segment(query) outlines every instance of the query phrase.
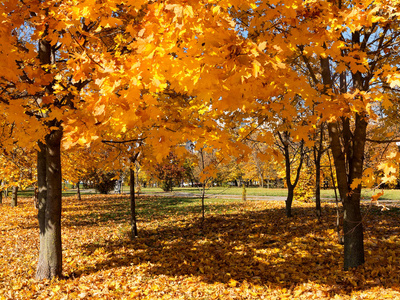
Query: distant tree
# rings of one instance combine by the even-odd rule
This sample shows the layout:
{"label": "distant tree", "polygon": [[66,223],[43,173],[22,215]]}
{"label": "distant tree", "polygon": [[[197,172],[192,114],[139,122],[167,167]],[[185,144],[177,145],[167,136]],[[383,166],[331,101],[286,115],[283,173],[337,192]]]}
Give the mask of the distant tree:
{"label": "distant tree", "polygon": [[171,151],[168,156],[160,163],[156,165],[155,169],[157,178],[162,182],[162,189],[165,191],[172,191],[174,184],[182,179],[185,173],[185,170],[182,161]]}
{"label": "distant tree", "polygon": [[194,163],[191,159],[186,159],[183,165],[184,171],[184,180],[186,180],[190,182],[192,187],[194,184],[194,182],[196,179],[194,175],[195,164]]}
{"label": "distant tree", "polygon": [[94,169],[83,179],[87,182],[91,182],[91,184],[99,193],[103,194],[107,194],[114,189],[117,180],[115,179],[116,173],[111,171],[106,171],[98,169]]}

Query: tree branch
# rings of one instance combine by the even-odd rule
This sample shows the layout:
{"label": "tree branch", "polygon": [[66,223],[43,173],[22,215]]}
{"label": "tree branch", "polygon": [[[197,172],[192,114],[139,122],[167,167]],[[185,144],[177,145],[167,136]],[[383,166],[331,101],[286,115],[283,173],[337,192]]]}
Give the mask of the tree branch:
{"label": "tree branch", "polygon": [[106,143],[113,144],[122,144],[134,142],[140,142],[145,140],[147,138],[139,138],[137,139],[133,139],[120,141],[106,140],[102,140],[102,143],[108,144]]}
{"label": "tree branch", "polygon": [[369,142],[381,144],[390,143],[400,143],[400,139],[384,140],[376,140],[367,138],[366,141]]}

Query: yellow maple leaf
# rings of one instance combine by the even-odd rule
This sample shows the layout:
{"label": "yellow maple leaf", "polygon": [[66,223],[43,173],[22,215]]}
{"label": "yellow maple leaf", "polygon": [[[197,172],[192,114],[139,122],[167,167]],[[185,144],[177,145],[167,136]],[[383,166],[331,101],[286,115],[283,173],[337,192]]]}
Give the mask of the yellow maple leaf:
{"label": "yellow maple leaf", "polygon": [[355,189],[362,183],[362,179],[360,178],[355,178],[352,183],[351,182],[350,188],[354,190]]}
{"label": "yellow maple leaf", "polygon": [[376,194],[371,197],[372,198],[371,201],[377,201],[380,197],[384,195],[384,191],[382,190],[380,193]]}

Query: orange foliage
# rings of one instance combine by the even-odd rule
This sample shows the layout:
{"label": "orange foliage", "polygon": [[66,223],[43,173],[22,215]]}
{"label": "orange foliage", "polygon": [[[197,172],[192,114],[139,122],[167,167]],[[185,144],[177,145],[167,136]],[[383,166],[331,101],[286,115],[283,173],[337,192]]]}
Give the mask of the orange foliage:
{"label": "orange foliage", "polygon": [[[0,205],[0,211],[3,220],[0,225],[0,299],[121,299],[125,298],[152,299],[178,299],[182,298],[211,299],[322,299],[352,299],[357,298],[368,299],[400,296],[398,271],[400,263],[398,208],[382,211],[375,207],[362,207],[367,213],[363,223],[367,227],[366,242],[367,262],[363,267],[350,271],[342,271],[342,246],[336,243],[334,211],[330,204],[325,204],[322,224],[315,218],[312,204],[296,204],[296,217],[288,221],[284,216],[284,203],[277,201],[240,201],[218,200],[207,205],[207,218],[202,231],[197,199],[141,197],[138,202],[139,237],[131,242],[128,237],[128,199],[124,196],[83,196],[82,202],[71,198],[65,198],[63,211],[64,269],[64,278],[38,282],[33,279],[38,251],[36,212],[30,199],[21,199],[19,207],[11,208],[6,204]],[[165,200],[175,206],[165,205]]]}

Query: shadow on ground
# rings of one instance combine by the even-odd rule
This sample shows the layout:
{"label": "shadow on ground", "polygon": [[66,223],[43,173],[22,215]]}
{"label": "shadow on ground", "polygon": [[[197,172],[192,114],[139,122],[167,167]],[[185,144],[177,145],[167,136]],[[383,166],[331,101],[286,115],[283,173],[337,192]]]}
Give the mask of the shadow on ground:
{"label": "shadow on ground", "polygon": [[[142,265],[149,276],[165,275],[170,276],[195,276],[207,283],[228,283],[235,282],[239,285],[244,282],[282,288],[289,288],[311,281],[321,285],[329,285],[333,294],[338,288],[342,291],[358,289],[367,289],[378,285],[399,286],[399,276],[393,276],[400,265],[399,241],[395,239],[400,231],[398,219],[400,210],[381,211],[375,207],[364,207],[366,232],[366,265],[355,270],[344,272],[342,268],[342,255],[343,247],[336,242],[335,227],[335,212],[332,206],[326,205],[321,223],[316,219],[313,207],[294,207],[294,218],[286,219],[284,208],[269,207],[266,201],[264,210],[248,210],[247,204],[235,202],[230,206],[226,204],[207,204],[206,209],[208,214],[204,222],[199,217],[200,199],[188,198],[153,198],[138,200],[138,217],[143,228],[139,227],[139,237],[131,242],[124,236],[119,240],[105,241],[81,245],[80,253],[87,256],[92,255],[99,247],[105,252],[107,259],[101,260],[73,276],[80,276],[103,270],[135,265]],[[93,211],[91,223],[80,215],[75,215],[67,221],[67,226],[79,226],[98,225],[100,221],[112,219],[119,224],[126,224],[129,219],[129,200],[125,197],[111,197],[105,201],[86,201]],[[373,272],[377,265],[386,266],[378,272]],[[80,210],[75,208],[71,212]],[[151,222],[158,222],[156,226]]]}

